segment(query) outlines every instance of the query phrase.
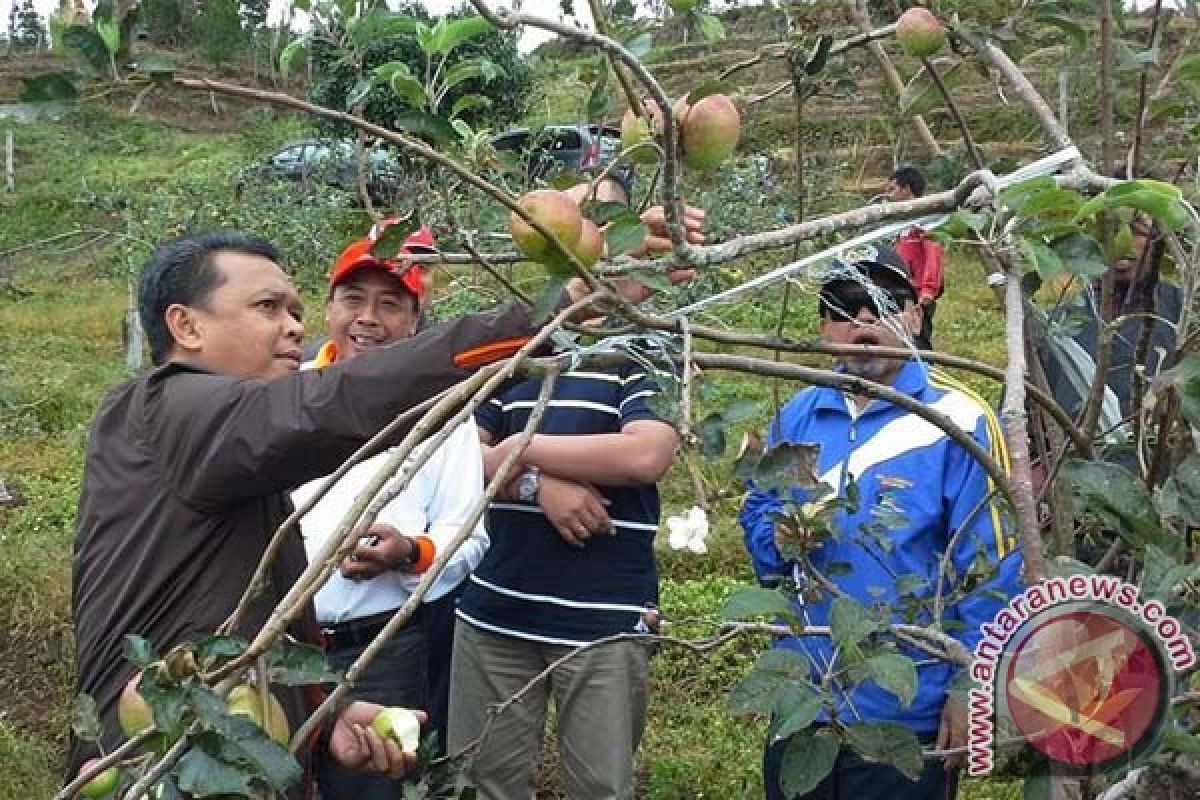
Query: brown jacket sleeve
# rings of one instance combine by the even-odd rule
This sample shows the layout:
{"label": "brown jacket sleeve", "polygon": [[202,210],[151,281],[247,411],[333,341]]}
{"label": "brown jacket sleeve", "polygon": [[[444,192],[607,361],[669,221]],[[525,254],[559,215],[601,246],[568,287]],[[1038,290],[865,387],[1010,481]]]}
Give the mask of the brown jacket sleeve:
{"label": "brown jacket sleeve", "polygon": [[510,353],[513,347],[491,348],[493,342],[518,342],[534,330],[528,311],[511,305],[497,312],[468,316],[351,361],[270,381],[238,379],[199,371],[184,365],[167,365],[147,386],[145,443],[158,457],[164,477],[180,499],[193,508],[213,511],[247,499],[288,489],[332,471],[349,455],[402,412],[465,379],[471,370],[455,365],[462,353],[496,351],[494,360]]}

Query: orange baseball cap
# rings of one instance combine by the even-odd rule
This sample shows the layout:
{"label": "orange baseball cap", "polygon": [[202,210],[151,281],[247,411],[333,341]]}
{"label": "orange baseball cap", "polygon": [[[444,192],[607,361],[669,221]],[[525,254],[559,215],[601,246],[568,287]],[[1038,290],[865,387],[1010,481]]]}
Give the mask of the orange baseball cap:
{"label": "orange baseball cap", "polygon": [[401,221],[395,218],[376,222],[366,237],[353,242],[344,249],[336,261],[330,275],[330,288],[335,287],[349,279],[351,275],[363,269],[370,268],[382,269],[397,278],[403,286],[419,299],[423,298],[426,286],[421,274],[422,264],[416,264],[403,256],[410,254],[438,252],[432,232],[428,226],[422,226],[407,237],[394,258],[381,258],[372,253],[372,249],[388,227]]}

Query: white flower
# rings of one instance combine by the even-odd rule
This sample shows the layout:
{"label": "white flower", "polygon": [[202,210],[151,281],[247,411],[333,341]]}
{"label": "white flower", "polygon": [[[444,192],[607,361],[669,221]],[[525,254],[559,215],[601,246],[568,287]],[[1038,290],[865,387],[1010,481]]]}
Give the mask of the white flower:
{"label": "white flower", "polygon": [[688,550],[697,554],[707,553],[706,538],[709,532],[709,526],[706,512],[698,506],[692,508],[682,516],[672,516],[667,518],[667,526],[669,531],[668,544],[674,550]]}

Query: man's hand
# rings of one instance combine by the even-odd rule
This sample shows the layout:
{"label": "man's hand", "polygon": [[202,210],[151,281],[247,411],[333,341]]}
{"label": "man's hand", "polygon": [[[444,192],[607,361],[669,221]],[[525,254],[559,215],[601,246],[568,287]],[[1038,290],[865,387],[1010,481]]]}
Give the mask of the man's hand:
{"label": "man's hand", "polygon": [[[967,745],[968,711],[966,704],[958,695],[948,694],[946,702],[942,709],[940,724],[935,745],[940,750],[963,748]],[[965,753],[945,757],[945,771],[953,771],[959,769],[965,762]]]}
{"label": "man's hand", "polygon": [[545,473],[541,474],[537,501],[547,518],[566,542],[573,546],[582,548],[588,539],[595,535],[615,535],[616,533],[606,508],[609,503],[597,490],[588,485],[555,477]]}
{"label": "man's hand", "polygon": [[[640,217],[648,229],[648,233],[641,246],[629,254],[640,257],[650,254],[669,251],[671,248],[664,206],[655,206],[646,210]],[[685,204],[683,223],[687,242],[691,244],[703,244],[705,240],[704,228],[706,216],[705,210]]]}
{"label": "man's hand", "polygon": [[[484,480],[489,482],[496,474],[503,463],[509,456],[516,444],[518,436],[510,436],[490,446],[483,446],[484,466]],[[520,472],[520,461],[517,465],[517,472]]]}
{"label": "man's hand", "polygon": [[[670,251],[671,247],[663,206],[655,206],[645,211],[641,217],[648,230],[647,235],[640,247],[630,252],[630,256],[639,257]],[[703,244],[705,240],[704,228],[706,213],[703,209],[685,205],[683,222],[686,240],[692,244]],[[630,277],[614,281],[621,296],[631,303],[636,304],[645,300],[654,290]],[[696,270],[688,268],[673,269],[665,275],[672,284],[684,283],[695,279]],[[576,301],[587,295],[588,290],[581,278],[573,278],[567,285],[566,289],[572,301]]]}
{"label": "man's hand", "polygon": [[[349,704],[337,718],[329,744],[330,755],[338,764],[347,769],[384,774],[393,779],[401,779],[416,766],[416,754],[405,754],[394,741],[382,739],[371,727],[376,715],[385,707],[372,703],[356,701]],[[422,724],[426,723],[426,714],[421,711],[415,711]]]}
{"label": "man's hand", "polygon": [[397,569],[399,565],[409,563],[415,545],[411,539],[389,524],[377,522],[371,526],[367,533],[359,541],[353,553],[344,559],[340,567],[341,574],[346,578],[352,580],[369,580],[385,572]]}

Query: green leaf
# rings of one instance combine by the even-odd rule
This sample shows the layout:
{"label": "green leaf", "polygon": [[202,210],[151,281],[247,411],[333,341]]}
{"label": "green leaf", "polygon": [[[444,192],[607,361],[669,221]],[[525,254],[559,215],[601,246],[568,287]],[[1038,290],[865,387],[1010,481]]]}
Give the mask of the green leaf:
{"label": "green leaf", "polygon": [[[420,49],[427,55],[434,55],[436,52],[435,48],[436,44],[435,32],[436,28],[431,28],[423,22],[417,21],[415,28],[415,33]],[[444,20],[440,20],[438,24],[442,24],[444,31]]]}
{"label": "green leaf", "polygon": [[735,91],[736,87],[731,81],[709,80],[702,83],[688,93],[686,102],[689,104],[694,104],[705,97],[713,95],[723,94],[727,95]]}
{"label": "green leaf", "polygon": [[143,672],[136,689],[151,709],[155,728],[165,733],[176,733],[181,731],[185,715],[188,709],[188,699],[186,690],[179,683],[167,682],[160,683],[157,670],[149,669]]}
{"label": "green leaf", "polygon": [[725,420],[729,424],[735,424],[757,418],[762,405],[759,402],[751,400],[739,400],[728,404],[722,410],[722,414]]}
{"label": "green leaf", "polygon": [[279,59],[279,67],[281,76],[286,78],[295,62],[299,59],[306,57],[312,38],[310,33],[306,33],[288,43],[281,53]]}
{"label": "green leaf", "polygon": [[273,645],[267,654],[268,682],[290,686],[314,684],[338,680],[338,675],[328,667],[324,653],[315,646],[285,637]]}
{"label": "green leaf", "polygon": [[998,196],[998,205],[1019,213],[1021,208],[1029,197],[1040,192],[1053,190],[1058,187],[1053,178],[1046,176],[1042,176],[1017,183],[1001,191]]}
{"label": "green leaf", "polygon": [[95,72],[102,73],[109,69],[109,52],[105,41],[95,29],[89,26],[76,24],[68,27],[61,35],[61,41],[64,48],[73,55],[80,59]]}
{"label": "green leaf", "polygon": [[126,658],[143,669],[159,659],[159,655],[153,644],[144,638],[133,634],[127,634],[124,639],[123,651]]}
{"label": "green leaf", "polygon": [[774,618],[780,616],[794,616],[794,610],[789,600],[781,590],[755,586],[743,586],[734,591],[724,602],[719,613],[722,619],[741,621],[752,620],[764,617]]}
{"label": "green leaf", "polygon": [[250,796],[253,775],[244,769],[224,763],[210,755],[198,747],[194,747],[184,754],[177,767],[178,785],[181,790],[196,797],[204,797],[220,795]]}
{"label": "green leaf", "polygon": [[653,47],[653,37],[651,32],[646,31],[638,34],[625,43],[625,47],[635,56],[640,59],[644,58],[650,51]]}
{"label": "green leaf", "polygon": [[493,30],[491,23],[485,18],[478,15],[452,20],[442,18],[434,29],[429,52],[436,54],[447,54],[465,42],[483,35]]}
{"label": "green leaf", "polygon": [[1051,247],[1041,242],[1023,237],[1018,240],[1018,246],[1026,260],[1036,271],[1043,281],[1051,281],[1063,271],[1064,265],[1062,260]]}
{"label": "green leaf", "polygon": [[450,111],[450,116],[453,121],[462,114],[468,111],[479,108],[489,108],[492,104],[492,100],[488,97],[476,94],[467,94],[458,98],[453,104]]}
{"label": "green leaf", "polygon": [[789,740],[782,758],[780,770],[780,786],[787,797],[798,797],[809,793],[832,771],[840,748],[840,740],[830,729],[824,728],[798,733]]}
{"label": "green leaf", "polygon": [[1180,190],[1172,184],[1148,179],[1139,179],[1123,182],[1094,197],[1082,206],[1076,214],[1076,219],[1088,218],[1105,209],[1128,208],[1148,214],[1168,230],[1177,230],[1187,225],[1190,218],[1182,204]]}
{"label": "green leaf", "polygon": [[1049,214],[1067,216],[1073,215],[1084,202],[1082,197],[1077,191],[1056,187],[1036,192],[1027,197],[1016,212],[1022,216],[1029,217]]}
{"label": "green leaf", "polygon": [[765,715],[773,712],[776,706],[777,693],[781,690],[806,681],[810,671],[806,658],[796,651],[780,648],[772,648],[761,653],[757,659],[754,666],[731,691],[728,698],[728,707],[732,713]]}
{"label": "green leaf", "polygon": [[1193,426],[1200,427],[1200,355],[1192,354],[1187,356],[1175,366],[1163,373],[1156,384],[1176,391],[1180,404],[1180,415]]}
{"label": "green leaf", "polygon": [[120,47],[120,28],[117,23],[107,20],[96,20],[95,27],[97,32],[110,55],[115,55],[118,51]]}
{"label": "green leaf", "polygon": [[414,34],[416,27],[416,19],[407,15],[390,11],[381,6],[375,6],[364,16],[350,20],[347,26],[348,35],[355,47],[362,49],[381,40],[397,36]]}
{"label": "green leaf", "polygon": [[139,56],[137,61],[132,65],[136,71],[156,80],[163,80],[172,78],[178,70],[178,65],[173,59],[157,54],[148,54],[144,56]]}
{"label": "green leaf", "polygon": [[562,295],[563,290],[570,276],[569,274],[551,274],[547,283],[543,286],[536,299],[532,315],[534,320],[548,320],[556,307]]}
{"label": "green leaf", "polygon": [[1151,498],[1143,483],[1122,465],[1073,458],[1064,462],[1061,473],[1088,510],[1110,529],[1117,531],[1129,544],[1139,548],[1152,543],[1171,549],[1160,527]]}
{"label": "green leaf", "polygon": [[1200,756],[1200,736],[1190,734],[1172,725],[1164,732],[1161,745],[1164,749],[1186,754],[1192,756]]}
{"label": "green leaf", "polygon": [[402,249],[407,238],[420,227],[420,220],[417,214],[411,213],[386,226],[380,235],[371,246],[371,254],[377,258],[384,259],[395,259]]}
{"label": "green leaf", "polygon": [[917,686],[917,672],[913,659],[898,653],[884,653],[867,658],[866,669],[871,678],[880,686],[897,697],[903,707],[908,708],[915,697]]}
{"label": "green leaf", "polygon": [[958,210],[951,214],[943,225],[938,228],[938,232],[945,234],[948,238],[965,238],[969,232],[978,234],[988,225],[989,219],[988,215],[980,213],[962,210]]}
{"label": "green leaf", "polygon": [[832,601],[829,620],[832,637],[835,643],[844,648],[858,645],[876,630],[876,624],[869,616],[865,607],[852,597],[846,596],[838,596]]}
{"label": "green leaf", "polygon": [[76,77],[74,73],[66,72],[57,72],[22,77],[22,89],[19,97],[21,102],[32,103],[70,102],[77,98],[78,92],[74,82]]}
{"label": "green leaf", "polygon": [[1040,14],[1035,17],[1036,21],[1044,25],[1049,25],[1057,28],[1065,34],[1070,44],[1070,48],[1073,53],[1081,53],[1087,45],[1087,35],[1085,29],[1075,21],[1065,16],[1058,14]]}
{"label": "green leaf", "polygon": [[1101,244],[1091,235],[1084,233],[1073,233],[1053,240],[1050,246],[1060,259],[1063,266],[1067,271],[1088,281],[1100,278],[1107,270],[1107,261]]}
{"label": "green leaf", "polygon": [[698,29],[704,38],[709,41],[717,41],[725,38],[725,29],[720,19],[716,16],[697,12],[695,17]]}
{"label": "green leaf", "polygon": [[248,646],[247,639],[237,635],[211,635],[200,641],[195,648],[195,657],[205,671],[210,669],[221,661],[241,655]]}
{"label": "green leaf", "polygon": [[1171,598],[1172,590],[1183,582],[1191,579],[1200,573],[1200,564],[1179,564],[1177,560],[1155,545],[1147,545],[1145,552],[1144,567],[1140,585],[1140,592],[1143,598],[1156,599],[1166,604]]}
{"label": "green leaf", "polygon": [[479,78],[487,82],[494,80],[504,74],[504,70],[492,62],[481,58],[475,58],[462,61],[448,69],[442,82],[440,92],[444,94],[466,81]]}
{"label": "green leaf", "polygon": [[99,740],[101,735],[101,728],[95,700],[89,694],[79,693],[74,699],[71,707],[70,724],[71,729],[78,739],[88,742],[95,742]]}
{"label": "green leaf", "polygon": [[596,225],[603,226],[629,212],[628,204],[612,201],[599,202],[601,203],[591,202],[585,205],[584,212]]}
{"label": "green leaf", "polygon": [[924,766],[924,761],[920,744],[916,736],[908,727],[895,723],[886,722],[882,723],[854,723],[845,727],[846,742],[867,761],[892,765],[912,781],[918,780]]}
{"label": "green leaf", "polygon": [[803,67],[805,74],[812,76],[821,72],[825,66],[834,41],[833,35],[823,34],[818,37],[817,42],[807,58]]}
{"label": "green leaf", "polygon": [[712,411],[697,424],[696,430],[700,443],[700,453],[707,458],[718,458],[724,455],[727,445],[725,431],[726,422],[721,413]]}
{"label": "green leaf", "polygon": [[823,695],[807,681],[793,680],[786,683],[776,691],[773,701],[771,738],[775,741],[786,738],[807,728],[815,721],[824,703]]}
{"label": "green leaf", "polygon": [[1167,518],[1180,520],[1187,528],[1200,528],[1200,455],[1192,454],[1185,459],[1163,485],[1159,497],[1159,505],[1162,515]]}
{"label": "green leaf", "polygon": [[400,112],[394,120],[395,127],[408,133],[431,140],[436,143],[445,146],[452,144],[458,139],[457,135],[448,119],[422,111],[413,110]]}
{"label": "green leaf", "polygon": [[1118,62],[1117,71],[1135,71],[1140,70],[1147,66],[1157,66],[1159,59],[1159,51],[1156,46],[1145,50],[1136,51],[1123,42],[1117,42],[1117,49]]}
{"label": "green leaf", "polygon": [[226,762],[239,764],[248,763],[254,766],[256,772],[272,787],[281,791],[298,782],[303,777],[303,771],[287,748],[273,741],[260,726],[241,714],[225,714],[218,718],[218,725],[203,744],[212,755]]}
{"label": "green leaf", "polygon": [[813,443],[799,443],[781,442],[765,453],[757,463],[754,480],[761,488],[777,488],[781,490],[792,488],[816,488],[818,484],[816,468],[821,446]]}
{"label": "green leaf", "polygon": [[604,231],[608,257],[612,257],[629,252],[641,246],[648,233],[648,229],[636,214],[631,211],[626,215],[621,216],[611,222]]}
{"label": "green leaf", "polygon": [[345,106],[347,110],[351,110],[360,102],[365,100],[373,88],[375,84],[374,80],[370,77],[365,77],[357,82],[346,96]]}

